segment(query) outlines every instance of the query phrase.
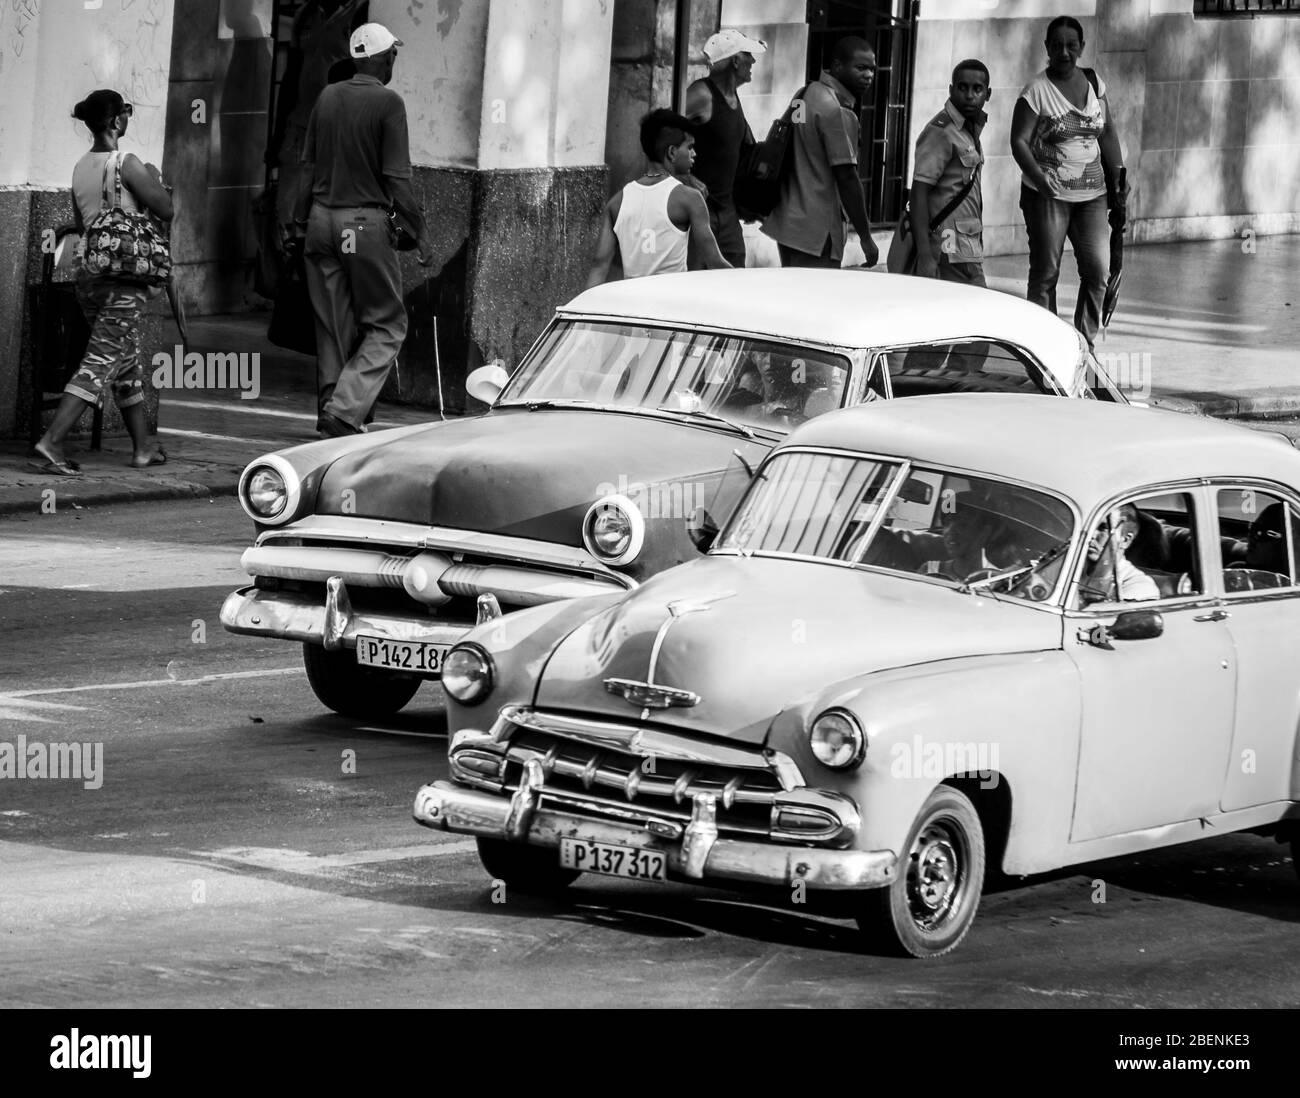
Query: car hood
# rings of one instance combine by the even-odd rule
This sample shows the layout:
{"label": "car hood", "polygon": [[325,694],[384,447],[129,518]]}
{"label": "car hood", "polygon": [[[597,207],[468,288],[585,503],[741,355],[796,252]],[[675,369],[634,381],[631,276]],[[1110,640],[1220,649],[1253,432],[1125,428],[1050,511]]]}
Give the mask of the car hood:
{"label": "car hood", "polygon": [[642,709],[605,687],[607,677],[646,682],[655,645],[654,684],[694,692],[702,699],[695,706],[652,710],[652,721],[756,744],[764,742],[771,721],[783,710],[845,679],[869,672],[964,656],[1048,650],[1060,646],[1060,618],[1040,608],[962,591],[930,581],[802,561],[712,556],[665,571],[583,624],[557,645],[535,692],[537,706],[636,721]]}
{"label": "car hood", "polygon": [[579,524],[590,505],[607,492],[630,490],[628,486],[716,474],[727,468],[736,447],[751,451],[753,444],[727,431],[645,415],[567,409],[509,410],[433,425],[388,443],[379,435],[372,446],[354,449],[335,460],[323,477],[317,496],[316,512],[444,526],[579,545]]}

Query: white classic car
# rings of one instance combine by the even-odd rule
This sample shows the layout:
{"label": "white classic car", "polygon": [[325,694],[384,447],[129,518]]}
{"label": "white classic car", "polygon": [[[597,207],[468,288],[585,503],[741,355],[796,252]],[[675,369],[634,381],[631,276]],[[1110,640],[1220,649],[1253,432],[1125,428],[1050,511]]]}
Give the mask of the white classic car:
{"label": "white classic car", "polygon": [[872,944],[924,958],[952,950],[972,926],[987,866],[1017,876],[1242,830],[1300,843],[1300,457],[1283,439],[1196,417],[1099,403],[978,395],[932,397],[834,412],[796,431],[765,460],[707,557],[664,571],[634,591],[528,609],[476,627],[446,658],[451,778],[420,789],[413,812],[421,825],[476,835],[486,871],[520,890],[554,891],[586,871],[639,879],[776,886],[797,903],[837,893]]}
{"label": "white classic car", "polygon": [[1098,368],[1075,329],[1045,310],[1007,294],[928,280],[853,272],[757,269],[668,275],[595,287],[562,307],[485,415],[314,443],[263,456],[246,467],[238,498],[258,529],[242,563],[254,582],[226,598],[220,618],[229,631],[301,642],[311,685],[322,703],[344,714],[375,719],[404,707],[424,681],[438,678],[444,656],[478,619],[478,599],[489,595],[506,611],[564,598],[629,590],[659,571],[699,555],[687,526],[698,506],[710,503],[727,470],[749,471],[795,426],[830,410],[875,399],[936,392],[1008,391],[1122,402],[1125,398]]}

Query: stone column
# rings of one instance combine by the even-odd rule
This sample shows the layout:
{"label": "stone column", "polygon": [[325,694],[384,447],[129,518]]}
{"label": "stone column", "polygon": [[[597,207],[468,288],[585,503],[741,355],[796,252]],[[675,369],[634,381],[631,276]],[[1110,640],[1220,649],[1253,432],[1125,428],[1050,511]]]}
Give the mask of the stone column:
{"label": "stone column", "polygon": [[463,381],[468,371],[495,358],[513,369],[558,305],[581,290],[605,192],[604,148],[612,5],[598,0],[476,0],[445,8],[399,0],[371,0],[370,15],[404,41],[392,86],[406,102],[416,186],[434,235],[435,263],[432,273],[416,265],[413,254],[403,262],[410,328],[397,370],[390,379],[388,394],[458,413],[467,409]]}

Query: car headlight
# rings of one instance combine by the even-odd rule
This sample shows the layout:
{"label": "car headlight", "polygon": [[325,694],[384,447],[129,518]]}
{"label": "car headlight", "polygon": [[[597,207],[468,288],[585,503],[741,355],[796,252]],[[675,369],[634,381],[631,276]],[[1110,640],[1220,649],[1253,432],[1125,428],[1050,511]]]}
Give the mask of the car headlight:
{"label": "car headlight", "polygon": [[239,483],[238,495],[242,508],[256,523],[276,525],[287,521],[295,516],[301,496],[301,481],[296,471],[288,461],[275,454],[254,461],[244,470]]}
{"label": "car headlight", "polygon": [[866,747],[866,738],[859,722],[853,714],[844,709],[831,709],[819,715],[812,724],[809,735],[810,743],[814,756],[824,765],[832,769],[841,770],[852,768],[860,764],[865,755]]}
{"label": "car headlight", "polygon": [[445,692],[462,705],[473,705],[482,701],[492,690],[494,679],[494,670],[492,660],[484,650],[473,644],[462,644],[453,648],[444,661],[441,681]]}
{"label": "car headlight", "polygon": [[640,510],[632,500],[620,493],[603,497],[588,510],[582,525],[583,543],[591,554],[607,565],[620,565],[628,563],[638,555],[644,543],[645,533],[645,522]]}

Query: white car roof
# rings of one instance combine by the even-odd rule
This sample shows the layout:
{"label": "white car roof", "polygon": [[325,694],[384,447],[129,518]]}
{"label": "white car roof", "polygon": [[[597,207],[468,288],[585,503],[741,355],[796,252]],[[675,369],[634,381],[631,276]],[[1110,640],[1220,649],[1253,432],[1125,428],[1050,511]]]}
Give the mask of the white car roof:
{"label": "white car roof", "polygon": [[730,270],[698,271],[611,282],[589,289],[556,311],[562,316],[585,315],[677,325],[700,325],[798,341],[849,347],[876,347],[979,336],[1012,340],[1027,349],[1066,386],[1071,380],[1081,350],[1074,328],[1047,310],[1007,293],[929,279],[856,270],[750,268]]}

